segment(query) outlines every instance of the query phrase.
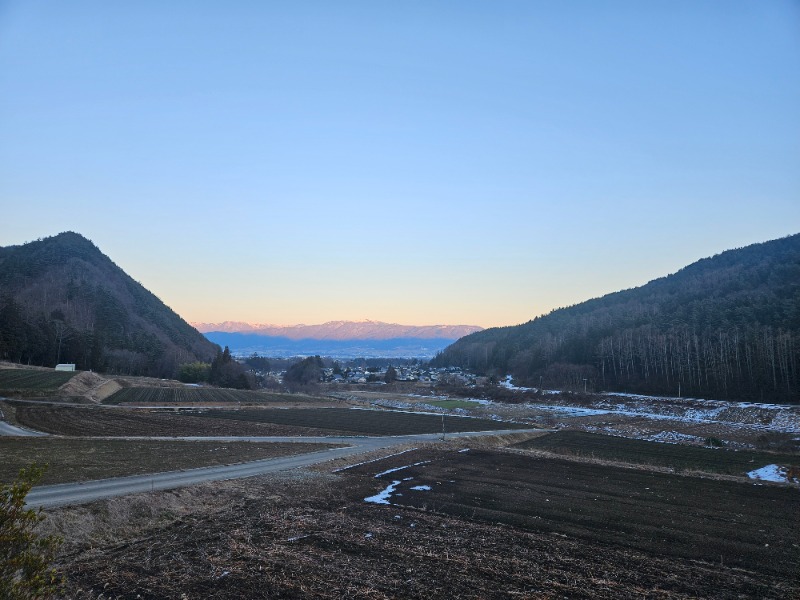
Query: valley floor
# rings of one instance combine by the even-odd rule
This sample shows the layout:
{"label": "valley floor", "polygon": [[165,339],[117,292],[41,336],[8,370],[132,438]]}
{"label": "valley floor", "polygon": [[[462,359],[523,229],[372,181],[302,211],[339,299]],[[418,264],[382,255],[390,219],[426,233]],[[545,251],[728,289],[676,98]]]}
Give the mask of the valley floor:
{"label": "valley floor", "polygon": [[[168,462],[174,469],[202,463],[241,461],[309,449],[214,441],[143,440],[124,436],[339,435],[393,436],[425,432],[429,439],[293,471],[126,496],[50,510],[41,530],[66,538],[57,563],[67,582],[63,597],[86,600],[186,598],[645,598],[800,598],[800,407],[716,403],[698,400],[568,394],[525,397],[510,403],[387,386],[379,391],[351,389],[321,397],[260,394],[247,406],[222,394],[217,405],[182,404],[178,393],[171,405],[107,405],[25,400],[0,401],[7,422],[50,433],[46,437],[0,439],[9,460],[21,465],[32,456],[54,457],[54,481],[158,470]],[[456,440],[455,431],[516,429],[517,433]],[[766,469],[783,477],[782,485],[752,478]],[[15,470],[8,466],[0,475],[8,481]],[[445,441],[432,441],[445,427]]]}

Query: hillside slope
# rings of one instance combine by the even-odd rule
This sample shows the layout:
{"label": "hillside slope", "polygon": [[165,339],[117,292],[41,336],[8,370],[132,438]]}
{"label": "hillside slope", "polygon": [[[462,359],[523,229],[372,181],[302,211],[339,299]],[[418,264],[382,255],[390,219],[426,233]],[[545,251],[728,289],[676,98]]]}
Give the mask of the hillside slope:
{"label": "hillside slope", "polygon": [[517,382],[546,387],[583,388],[730,399],[799,402],[800,381],[800,234],[727,252],[697,262],[672,275],[655,280],[639,288],[614,293],[567,308],[562,308],[518,326],[490,329],[461,338],[433,360],[435,366],[460,366],[476,372],[499,375],[512,374]]}
{"label": "hillside slope", "polygon": [[58,362],[74,362],[78,368],[117,373],[174,377],[179,364],[199,360],[210,361],[219,349],[140,284],[132,279],[87,239],[71,231],[26,244],[0,248],[0,359],[40,365],[52,366]]}

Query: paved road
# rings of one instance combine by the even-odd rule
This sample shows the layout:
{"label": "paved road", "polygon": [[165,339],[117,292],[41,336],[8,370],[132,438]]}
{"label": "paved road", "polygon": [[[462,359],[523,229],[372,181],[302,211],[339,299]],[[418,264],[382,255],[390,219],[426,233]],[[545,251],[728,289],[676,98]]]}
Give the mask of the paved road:
{"label": "paved road", "polygon": [[49,434],[41,432],[21,428],[10,424],[4,421],[0,421],[0,436],[45,436]]}
{"label": "paved road", "polygon": [[[0,410],[0,436],[45,436],[49,434],[41,432],[30,430],[12,425],[6,422],[2,410]],[[0,400],[4,400],[7,398],[0,397]]]}
{"label": "paved road", "polygon": [[[37,486],[30,491],[27,497],[27,506],[47,508],[58,506],[83,503],[106,498],[156,490],[164,490],[207,482],[249,477],[314,465],[338,458],[404,444],[433,441],[441,438],[441,434],[419,434],[406,436],[353,438],[327,437],[218,437],[160,438],[167,439],[215,440],[224,441],[285,441],[327,443],[346,443],[351,445],[345,448],[337,448],[293,456],[253,461],[245,463],[152,474],[46,486]],[[525,430],[510,430],[479,432],[463,432],[447,434],[447,439],[528,432],[543,431],[539,429]]]}

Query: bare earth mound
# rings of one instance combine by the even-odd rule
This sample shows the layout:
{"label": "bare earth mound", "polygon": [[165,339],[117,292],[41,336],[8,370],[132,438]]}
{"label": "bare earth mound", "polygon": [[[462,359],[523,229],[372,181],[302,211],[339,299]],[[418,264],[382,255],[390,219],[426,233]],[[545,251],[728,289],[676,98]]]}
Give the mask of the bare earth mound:
{"label": "bare earth mound", "polygon": [[119,390],[123,387],[114,380],[107,379],[93,372],[80,372],[64,385],[59,388],[59,395],[70,397],[83,397],[93,402],[99,403]]}

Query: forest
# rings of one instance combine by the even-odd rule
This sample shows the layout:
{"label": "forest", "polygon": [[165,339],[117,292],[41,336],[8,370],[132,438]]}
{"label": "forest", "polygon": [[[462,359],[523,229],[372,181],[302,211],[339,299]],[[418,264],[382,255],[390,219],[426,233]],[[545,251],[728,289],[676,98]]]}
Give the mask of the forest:
{"label": "forest", "polygon": [[75,363],[78,369],[123,374],[174,377],[182,363],[198,361],[210,362],[220,350],[151,293],[125,273],[89,241],[78,234],[69,232],[22,245],[0,248],[0,360],[51,367],[58,363]]}
{"label": "forest", "polygon": [[456,366],[491,376],[512,375],[516,383],[535,387],[597,390],[738,400],[799,403],[800,397],[800,234],[730,251],[697,262],[672,275],[655,280],[639,288],[617,292],[570,307],[558,309],[519,326],[490,329],[461,338],[431,361],[434,366]]}

